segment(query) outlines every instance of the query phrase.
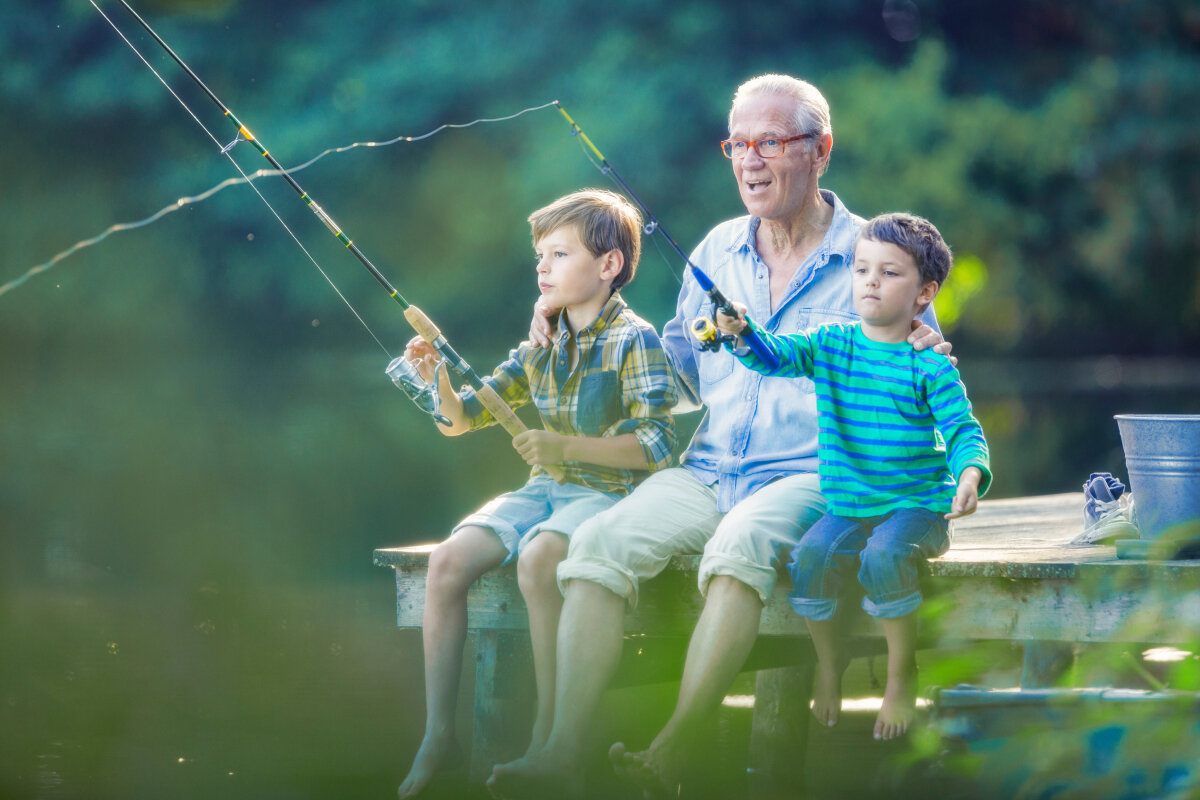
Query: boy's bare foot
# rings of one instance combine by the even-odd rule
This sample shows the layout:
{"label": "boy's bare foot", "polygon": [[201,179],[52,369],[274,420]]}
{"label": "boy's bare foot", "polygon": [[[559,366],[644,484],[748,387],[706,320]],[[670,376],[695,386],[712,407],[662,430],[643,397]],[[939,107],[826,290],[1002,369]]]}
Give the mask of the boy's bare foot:
{"label": "boy's bare foot", "polygon": [[494,797],[506,800],[524,800],[528,798],[582,798],[584,786],[579,766],[568,760],[561,760],[548,750],[540,749],[537,753],[528,754],[512,762],[496,765],[486,783],[488,790]]}
{"label": "boy's bare foot", "polygon": [[609,749],[609,758],[615,771],[620,778],[641,788],[646,798],[677,798],[679,793],[680,773],[680,762],[678,754],[668,746],[655,742],[647,750],[633,753],[627,751],[623,743],[617,742]]}
{"label": "boy's bare foot", "polygon": [[811,710],[818,723],[826,727],[833,727],[839,720],[842,699],[841,680],[846,665],[828,664],[824,661],[818,661],[814,677]]}
{"label": "boy's bare foot", "polygon": [[896,738],[906,733],[915,717],[915,712],[917,685],[917,669],[915,665],[896,674],[889,674],[881,708],[874,727],[874,738],[878,740],[888,740]]}
{"label": "boy's bare foot", "polygon": [[462,761],[462,755],[452,735],[444,737],[436,737],[426,736],[423,740],[408,774],[397,790],[399,800],[415,797],[428,785],[437,772],[457,766]]}
{"label": "boy's bare foot", "polygon": [[531,741],[521,759],[528,759],[533,757],[546,747],[548,741],[549,725],[543,729],[535,723],[532,732]]}

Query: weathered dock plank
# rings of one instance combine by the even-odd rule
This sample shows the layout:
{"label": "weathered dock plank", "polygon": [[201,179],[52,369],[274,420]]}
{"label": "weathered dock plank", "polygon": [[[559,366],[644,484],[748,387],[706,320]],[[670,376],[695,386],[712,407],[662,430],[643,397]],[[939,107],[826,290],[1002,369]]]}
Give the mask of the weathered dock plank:
{"label": "weathered dock plank", "polygon": [[[950,552],[930,562],[919,626],[924,647],[976,640],[1021,641],[1049,664],[1062,652],[1054,642],[1124,642],[1154,644],[1200,643],[1200,561],[1135,561],[1118,559],[1113,546],[1072,546],[1068,542],[1083,529],[1082,493],[983,501],[974,515],[955,522]],[[484,575],[468,593],[468,623],[477,641],[476,729],[471,760],[471,777],[482,781],[494,763],[516,754],[505,749],[524,737],[504,734],[514,709],[532,703],[528,685],[497,686],[497,676],[522,671],[498,666],[524,656],[518,653],[529,624],[513,566]],[[809,681],[811,653],[803,620],[790,611],[786,598],[790,583],[783,577],[762,613],[759,641],[746,668],[761,670],[756,686],[754,780],[796,780],[794,753],[802,751],[807,727],[803,722],[777,718],[784,708],[790,716],[808,695],[796,688]],[[704,604],[695,583],[699,555],[674,557],[663,574],[641,587],[639,607],[626,615],[627,649],[619,682],[660,681],[678,675],[636,655],[652,643],[672,652],[681,652]],[[426,567],[432,545],[375,550],[374,563],[396,570],[397,624],[404,629],[421,627]],[[856,645],[868,651],[882,636],[877,624],[862,614],[856,623]],[[1040,683],[1048,680],[1042,668],[1029,671]]]}

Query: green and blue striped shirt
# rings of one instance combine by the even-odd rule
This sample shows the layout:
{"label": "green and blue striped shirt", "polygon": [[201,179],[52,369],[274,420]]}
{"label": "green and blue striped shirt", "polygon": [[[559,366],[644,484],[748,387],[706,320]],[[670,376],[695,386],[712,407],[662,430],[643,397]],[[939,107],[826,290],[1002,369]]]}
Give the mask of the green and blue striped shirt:
{"label": "green and blue striped shirt", "polygon": [[829,513],[851,517],[878,516],[899,508],[916,507],[949,512],[956,493],[956,479],[968,465],[981,469],[980,497],[991,484],[988,449],[981,426],[975,418],[962,381],[948,358],[929,350],[916,351],[908,342],[884,343],[868,340],[859,323],[838,323],[780,337],[754,326],[772,351],[779,357],[780,367],[769,372],[748,347],[737,350],[740,361],[758,372],[774,376],[811,379],[814,383],[818,415],[818,475]]}
{"label": "green and blue striped shirt", "polygon": [[[676,403],[674,379],[655,328],[628,309],[618,293],[612,295],[592,325],[574,333],[579,354],[575,369],[571,370],[568,349],[571,333],[564,317],[558,322],[558,334],[551,348],[539,348],[524,340],[486,380],[513,409],[532,402],[538,410],[544,430],[572,436],[604,437],[635,433],[646,455],[647,470],[631,470],[570,461],[561,465],[569,482],[625,496],[648,472],[670,465],[676,436],[671,410]],[[460,392],[472,431],[494,423],[494,416],[481,405],[472,388]],[[533,467],[532,476],[545,471],[539,466]]]}

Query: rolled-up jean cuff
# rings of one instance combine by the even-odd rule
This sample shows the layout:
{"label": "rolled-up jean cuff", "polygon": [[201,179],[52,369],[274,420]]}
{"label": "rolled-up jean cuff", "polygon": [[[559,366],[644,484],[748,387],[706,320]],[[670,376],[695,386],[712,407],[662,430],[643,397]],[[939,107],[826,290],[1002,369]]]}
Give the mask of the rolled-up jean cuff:
{"label": "rolled-up jean cuff", "polygon": [[837,601],[833,599],[817,599],[800,597],[791,592],[788,596],[788,602],[795,613],[803,617],[816,621],[823,621],[831,619],[835,615],[837,608]]}
{"label": "rolled-up jean cuff", "polygon": [[451,530],[451,535],[464,528],[473,526],[487,528],[493,531],[498,537],[508,553],[501,566],[509,564],[517,558],[521,537],[514,526],[506,522],[492,518],[484,520],[480,514],[473,514]]}
{"label": "rolled-up jean cuff", "polygon": [[923,598],[919,591],[906,596],[893,600],[886,601],[878,604],[874,602],[868,597],[864,597],[862,604],[865,611],[871,616],[877,618],[889,619],[902,617],[914,611],[921,605]]}
{"label": "rolled-up jean cuff", "polygon": [[718,552],[708,552],[702,557],[698,577],[699,590],[703,596],[707,596],[708,585],[712,578],[719,576],[728,576],[746,585],[757,593],[761,601],[766,605],[774,589],[777,573],[773,567],[765,567],[733,554]]}
{"label": "rolled-up jean cuff", "polygon": [[635,609],[638,601],[638,578],[631,570],[612,560],[586,556],[566,559],[558,564],[557,579],[560,592],[565,596],[569,582],[575,580],[585,580],[607,589],[625,600],[629,610]]}

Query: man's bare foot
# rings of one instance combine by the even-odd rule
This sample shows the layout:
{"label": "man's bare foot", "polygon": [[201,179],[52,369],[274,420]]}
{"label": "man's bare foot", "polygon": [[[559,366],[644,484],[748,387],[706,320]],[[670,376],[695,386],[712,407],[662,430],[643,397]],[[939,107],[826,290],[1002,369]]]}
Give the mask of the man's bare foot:
{"label": "man's bare foot", "polygon": [[915,712],[917,685],[917,670],[915,663],[911,668],[889,675],[882,705],[874,727],[874,738],[878,740],[888,740],[896,738],[906,733],[915,717]]}
{"label": "man's bare foot", "polygon": [[540,748],[536,753],[528,754],[512,762],[496,765],[486,783],[488,789],[494,797],[506,800],[524,800],[528,798],[583,798],[584,784],[578,765],[569,760],[557,758],[552,752]]}
{"label": "man's bare foot", "polygon": [[839,720],[842,700],[841,681],[846,664],[828,664],[824,661],[818,661],[814,677],[811,710],[818,723],[826,727],[833,727]]}
{"label": "man's bare foot", "polygon": [[646,751],[628,752],[623,743],[617,742],[609,749],[609,758],[615,771],[620,778],[641,788],[647,798],[677,798],[679,793],[680,773],[679,757],[668,747],[654,742]]}
{"label": "man's bare foot", "polygon": [[462,760],[462,755],[452,735],[443,737],[426,736],[423,740],[408,774],[397,790],[399,800],[415,797],[428,785],[437,772],[457,766]]}

